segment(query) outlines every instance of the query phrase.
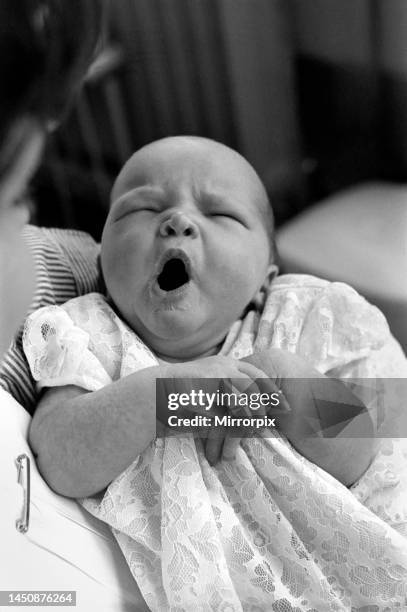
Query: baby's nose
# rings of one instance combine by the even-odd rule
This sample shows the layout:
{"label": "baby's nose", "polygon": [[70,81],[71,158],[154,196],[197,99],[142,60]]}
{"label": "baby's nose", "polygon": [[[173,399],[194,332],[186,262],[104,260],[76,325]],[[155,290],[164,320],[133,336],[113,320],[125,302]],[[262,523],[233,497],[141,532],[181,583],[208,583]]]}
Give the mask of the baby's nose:
{"label": "baby's nose", "polygon": [[172,212],[170,216],[164,219],[160,227],[160,235],[165,237],[168,236],[188,236],[195,237],[197,234],[197,227],[187,214],[181,211],[175,211],[177,212]]}

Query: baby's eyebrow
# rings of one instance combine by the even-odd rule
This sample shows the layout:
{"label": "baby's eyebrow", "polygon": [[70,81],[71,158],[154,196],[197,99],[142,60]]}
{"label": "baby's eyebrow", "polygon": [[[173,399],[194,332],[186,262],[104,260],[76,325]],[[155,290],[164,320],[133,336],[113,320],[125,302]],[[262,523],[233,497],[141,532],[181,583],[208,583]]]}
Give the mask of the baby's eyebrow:
{"label": "baby's eyebrow", "polygon": [[141,185],[143,186],[138,186],[134,188],[128,192],[126,193],[133,195],[144,195],[157,197],[161,197],[165,194],[164,193],[162,188],[158,186],[148,185]]}
{"label": "baby's eyebrow", "polygon": [[230,195],[220,192],[210,191],[206,191],[201,194],[201,200],[204,204],[207,203],[211,205],[220,206],[224,205],[229,206],[231,205],[236,201],[230,197]]}
{"label": "baby's eyebrow", "polygon": [[145,197],[152,198],[158,200],[162,200],[164,196],[164,192],[160,187],[150,186],[138,186],[130,189],[124,193],[118,198],[114,202],[115,205],[119,206],[123,203],[127,202],[135,197]]}

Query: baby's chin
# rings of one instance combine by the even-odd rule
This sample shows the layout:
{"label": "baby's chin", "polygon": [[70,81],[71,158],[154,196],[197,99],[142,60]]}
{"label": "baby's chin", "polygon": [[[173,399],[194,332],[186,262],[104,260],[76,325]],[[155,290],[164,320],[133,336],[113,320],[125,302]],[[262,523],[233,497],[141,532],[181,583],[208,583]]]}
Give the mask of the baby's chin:
{"label": "baby's chin", "polygon": [[135,330],[146,343],[152,351],[172,359],[181,361],[198,358],[210,354],[215,354],[219,345],[226,336],[228,329],[222,330],[214,329],[205,318],[201,319],[196,313],[174,309],[161,310],[158,317],[156,312],[154,319],[147,322],[143,329]]}
{"label": "baby's chin", "polygon": [[163,340],[169,340],[181,342],[188,341],[191,337],[196,335],[202,328],[204,321],[194,309],[190,308],[183,308],[168,304],[160,308],[160,310],[152,313],[147,324],[147,328],[153,336]]}

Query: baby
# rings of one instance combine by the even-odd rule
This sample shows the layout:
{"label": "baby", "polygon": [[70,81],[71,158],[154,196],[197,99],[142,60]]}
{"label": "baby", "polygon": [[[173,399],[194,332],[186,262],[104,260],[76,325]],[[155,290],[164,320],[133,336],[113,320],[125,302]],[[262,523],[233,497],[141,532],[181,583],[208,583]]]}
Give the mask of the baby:
{"label": "baby", "polygon": [[[323,553],[331,528],[308,531],[304,522],[312,496],[316,509],[340,488],[350,507],[358,502],[328,472],[349,486],[367,469],[374,453],[372,436],[306,439],[294,427],[282,437],[276,431],[223,446],[221,437],[209,437],[205,448],[190,435],[156,438],[155,383],[157,378],[177,379],[226,378],[240,381],[242,391],[254,381],[265,391],[281,389],[294,414],[320,419],[313,384],[329,379],[325,398],[334,413],[346,404],[354,408],[355,419],[368,432],[374,432],[369,413],[338,377],[379,375],[380,352],[386,344],[404,369],[404,359],[381,314],[346,286],[304,276],[276,277],[272,213],[264,187],[252,167],[239,154],[216,142],[194,137],[168,138],[144,147],[127,162],[113,186],[111,206],[102,237],[101,265],[108,295],[92,294],[35,312],[27,322],[23,343],[34,377],[45,391],[33,419],[30,440],[45,478],[60,493],[75,497],[96,496],[82,503],[112,527],[149,606],[155,610],[228,609],[267,610],[280,598],[297,604],[305,598],[310,608],[325,609],[328,601],[340,601],[330,579],[331,568],[317,567],[308,552]],[[300,400],[287,378],[307,378],[311,401]],[[372,602],[346,583],[354,605]],[[302,588],[288,587],[287,569],[293,570]],[[358,560],[359,546],[348,555],[352,563]],[[357,509],[365,521],[368,509]],[[303,507],[299,500],[307,489]],[[338,571],[342,583],[348,576]]]}

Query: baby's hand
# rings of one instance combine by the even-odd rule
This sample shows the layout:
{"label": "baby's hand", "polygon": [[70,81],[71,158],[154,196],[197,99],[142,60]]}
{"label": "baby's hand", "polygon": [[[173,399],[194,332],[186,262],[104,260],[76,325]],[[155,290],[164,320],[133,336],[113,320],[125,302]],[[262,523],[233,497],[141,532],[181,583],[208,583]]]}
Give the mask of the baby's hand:
{"label": "baby's hand", "polygon": [[[171,393],[189,393],[192,387],[197,387],[192,383],[195,379],[214,379],[213,383],[209,380],[205,386],[205,392],[214,393],[219,387],[219,380],[224,381],[224,392],[232,392],[231,384],[235,393],[258,393],[261,384],[261,392],[272,393],[276,391],[275,386],[262,369],[250,363],[233,359],[229,357],[217,355],[194,361],[166,365],[162,367],[162,377],[166,379],[164,391],[167,397]],[[205,453],[209,462],[213,465],[219,460],[222,454],[228,459],[233,459],[237,444],[236,440],[230,441],[225,446],[225,440],[227,436],[227,428],[212,427],[207,430],[205,446]],[[187,416],[196,415],[209,416],[203,407],[189,405],[183,408]],[[227,407],[220,405],[216,405],[211,410],[210,416],[223,416],[228,414]],[[244,416],[239,406],[232,406],[229,411],[235,416]],[[262,410],[257,410],[256,416],[263,415]]]}
{"label": "baby's hand", "polygon": [[[268,377],[273,379],[277,382],[281,381],[286,378],[310,378],[310,365],[302,358],[290,352],[275,348],[269,348],[244,358],[244,361],[251,364],[264,372]],[[322,376],[314,371],[314,376]]]}

